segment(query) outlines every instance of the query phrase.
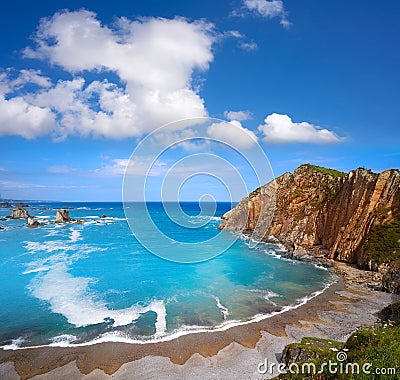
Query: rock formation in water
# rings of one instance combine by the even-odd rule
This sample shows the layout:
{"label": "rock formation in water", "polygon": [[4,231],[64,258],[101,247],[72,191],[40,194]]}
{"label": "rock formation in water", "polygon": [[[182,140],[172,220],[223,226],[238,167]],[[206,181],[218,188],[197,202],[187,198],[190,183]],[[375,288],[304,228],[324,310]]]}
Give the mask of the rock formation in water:
{"label": "rock formation in water", "polygon": [[14,207],[11,213],[8,217],[8,218],[13,219],[26,219],[30,216],[27,210],[21,207]]}
{"label": "rock formation in water", "polygon": [[34,217],[29,216],[27,220],[27,223],[28,227],[34,228],[35,227],[43,226],[46,224],[44,223],[38,222],[38,221],[34,219]]}
{"label": "rock formation in water", "polygon": [[225,214],[219,229],[233,230],[238,229],[251,234],[258,240],[267,240],[273,237],[285,245],[294,257],[310,253],[327,258],[354,264],[364,269],[379,271],[386,271],[390,262],[400,257],[400,172],[396,170],[388,170],[378,174],[362,168],[346,173],[307,164],[296,169],[293,174],[286,173],[254,191],[241,201],[236,207]]}
{"label": "rock formation in water", "polygon": [[61,209],[56,212],[56,217],[55,222],[58,223],[63,223],[75,221],[75,219],[70,218],[69,215],[69,211],[65,209]]}

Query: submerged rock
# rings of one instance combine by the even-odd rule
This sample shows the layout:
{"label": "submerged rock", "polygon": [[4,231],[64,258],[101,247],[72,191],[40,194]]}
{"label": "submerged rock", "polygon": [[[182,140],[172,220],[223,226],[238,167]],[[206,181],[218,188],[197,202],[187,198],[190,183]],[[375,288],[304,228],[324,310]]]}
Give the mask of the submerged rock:
{"label": "submerged rock", "polygon": [[0,202],[0,208],[10,208],[13,206],[7,201],[3,201],[5,202]]}
{"label": "submerged rock", "polygon": [[14,207],[11,214],[7,217],[9,218],[14,219],[26,219],[30,216],[27,210],[21,207]]}
{"label": "submerged rock", "polygon": [[45,224],[46,223],[41,223],[34,219],[33,217],[29,216],[27,222],[28,227],[35,228],[33,227],[44,226]]}
{"label": "submerged rock", "polygon": [[104,214],[100,216],[100,218],[104,218],[108,217]]}
{"label": "submerged rock", "polygon": [[65,209],[61,209],[56,212],[56,218],[55,222],[58,223],[63,223],[75,221],[75,220],[69,217],[69,211]]}

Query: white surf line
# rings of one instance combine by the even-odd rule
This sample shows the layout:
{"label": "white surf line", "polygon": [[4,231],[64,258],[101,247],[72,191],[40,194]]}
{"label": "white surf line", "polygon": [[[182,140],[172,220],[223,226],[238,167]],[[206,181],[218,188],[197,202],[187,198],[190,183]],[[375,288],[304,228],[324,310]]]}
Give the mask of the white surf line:
{"label": "white surf line", "polygon": [[[246,321],[234,320],[226,321],[219,325],[212,328],[208,328],[201,326],[187,326],[183,329],[178,329],[171,333],[162,337],[154,337],[153,339],[145,340],[132,339],[120,336],[117,331],[102,334],[102,335],[88,342],[69,344],[68,347],[83,347],[101,343],[109,342],[135,344],[159,343],[160,342],[171,341],[182,336],[200,333],[210,333],[214,332],[225,331],[233,327],[246,325],[264,320],[284,313],[288,311],[297,309],[324,292],[330,287],[337,282],[337,278],[335,278],[322,289],[314,292],[311,295],[300,298],[296,304],[288,305],[281,308],[283,309],[267,314],[258,314]],[[11,348],[9,346],[0,346],[3,349],[22,350],[34,348],[41,348],[51,346],[49,345],[39,345],[19,347],[15,347]],[[52,343],[51,347],[61,347],[61,345]]]}
{"label": "white surf line", "polygon": [[216,302],[216,306],[220,309],[223,315],[223,319],[226,320],[229,314],[229,309],[221,304],[219,297],[215,296],[214,297]]}

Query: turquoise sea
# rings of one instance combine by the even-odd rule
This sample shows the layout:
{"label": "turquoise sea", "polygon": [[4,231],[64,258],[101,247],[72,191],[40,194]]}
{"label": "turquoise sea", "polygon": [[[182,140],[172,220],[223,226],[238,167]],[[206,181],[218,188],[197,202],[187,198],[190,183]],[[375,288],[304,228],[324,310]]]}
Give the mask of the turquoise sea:
{"label": "turquoise sea", "polygon": [[[225,328],[252,320],[260,319],[303,303],[323,290],[333,277],[328,271],[313,264],[280,258],[281,246],[268,244],[251,244],[244,236],[237,236],[230,232],[217,230],[221,216],[233,206],[229,203],[218,203],[211,216],[201,213],[198,203],[169,204],[167,214],[162,203],[148,203],[147,207],[154,222],[165,235],[183,242],[211,241],[198,249],[213,251],[212,238],[219,234],[222,240],[230,243],[230,248],[215,258],[200,263],[186,264],[168,261],[152,254],[139,243],[130,229],[121,203],[30,203],[29,212],[49,224],[36,228],[27,228],[25,219],[1,221],[0,242],[1,267],[0,276],[0,345],[12,349],[29,346],[56,345],[62,346],[103,341],[143,342],[166,339],[192,332]],[[83,224],[70,223],[60,224],[51,223],[61,206],[66,206],[73,218],[83,220]],[[179,256],[179,245],[170,244],[161,247],[171,258],[175,254]],[[180,217],[186,219],[186,224],[178,225],[170,220],[170,215],[181,210]],[[134,224],[144,222],[140,207],[134,217]],[[0,209],[0,218],[8,215],[11,209]]]}

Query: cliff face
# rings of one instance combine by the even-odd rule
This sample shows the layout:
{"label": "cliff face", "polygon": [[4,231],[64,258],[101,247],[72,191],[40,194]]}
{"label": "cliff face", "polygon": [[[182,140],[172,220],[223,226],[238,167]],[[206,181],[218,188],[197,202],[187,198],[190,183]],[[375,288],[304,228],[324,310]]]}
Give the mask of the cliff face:
{"label": "cliff face", "polygon": [[366,242],[372,226],[388,223],[400,219],[400,173],[396,170],[388,170],[376,175],[365,169],[358,169],[347,174],[309,165],[302,165],[292,173],[286,173],[258,189],[245,198],[233,209],[223,216],[223,221],[219,228],[229,230],[242,229],[246,232],[253,232],[256,239],[267,239],[271,235],[293,250],[294,255],[307,251],[333,259],[350,263],[355,263],[366,269],[376,269],[377,263],[372,260],[366,249]]}

